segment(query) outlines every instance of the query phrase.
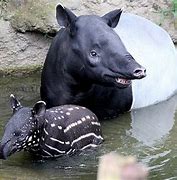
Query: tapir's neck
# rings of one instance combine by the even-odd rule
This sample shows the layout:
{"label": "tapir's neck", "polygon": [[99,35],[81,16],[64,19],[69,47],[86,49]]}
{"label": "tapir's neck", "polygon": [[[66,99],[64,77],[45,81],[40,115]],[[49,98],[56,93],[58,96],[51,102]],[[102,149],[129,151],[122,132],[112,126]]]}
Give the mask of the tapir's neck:
{"label": "tapir's neck", "polygon": [[[51,51],[49,51],[42,74],[41,89],[41,98],[45,101],[47,102],[47,108],[59,105],[67,104],[72,102],[72,103],[80,101],[79,99],[83,97],[83,94],[87,94],[87,92],[89,92],[92,87],[92,85],[84,76],[75,74],[76,72],[73,72],[73,69],[79,69],[79,74],[81,70],[83,71],[82,67],[76,63],[75,64],[71,62],[71,57],[74,57],[76,62],[79,62],[79,57],[75,57],[73,53],[71,45],[72,37],[69,36],[67,29],[61,29],[60,31],[54,39],[53,43],[51,47]],[[44,68],[48,66],[51,68]],[[72,70],[71,66],[72,67],[75,66]],[[57,99],[52,97],[56,97],[57,95]]]}
{"label": "tapir's neck", "polygon": [[77,103],[78,101],[83,100],[81,99],[87,95],[85,94],[89,94],[92,88],[92,84],[87,80],[78,79],[69,74],[63,74],[63,83],[60,84],[61,90],[61,92],[66,92],[63,94],[63,98],[67,101],[64,103],[71,102],[71,98],[72,100],[73,104],[76,99]]}
{"label": "tapir's neck", "polygon": [[[57,88],[56,89],[60,91],[61,97],[58,97],[64,100],[60,100],[61,104],[63,104],[69,102],[73,102],[74,104],[74,100],[78,98],[75,97],[82,98],[83,93],[85,97],[86,92],[90,92],[90,90],[92,87],[92,83],[85,77],[84,72],[82,74],[81,71],[85,70],[79,65],[78,64],[75,68],[71,68],[71,64],[70,63],[72,55],[74,57],[76,62],[78,62],[80,61],[79,57],[76,57],[71,47],[72,42],[72,38],[68,33],[67,29],[64,29],[62,33],[64,40],[59,46],[60,53],[58,59],[57,58],[58,67],[56,69],[56,75],[58,83],[56,83],[56,86],[60,86]],[[76,72],[74,71],[73,73],[73,69],[78,69],[80,70]],[[75,66],[75,64],[72,64],[72,66]],[[74,99],[71,101],[72,97]],[[78,73],[79,71],[79,74],[75,74]],[[59,59],[61,60],[58,61],[58,60]],[[65,59],[65,61],[62,60]]]}

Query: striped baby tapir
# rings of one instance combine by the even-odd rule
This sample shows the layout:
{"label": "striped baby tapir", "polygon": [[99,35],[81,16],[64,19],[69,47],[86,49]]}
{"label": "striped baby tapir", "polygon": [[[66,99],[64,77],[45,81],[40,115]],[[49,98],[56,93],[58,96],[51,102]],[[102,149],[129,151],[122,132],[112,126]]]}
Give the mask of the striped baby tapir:
{"label": "striped baby tapir", "polygon": [[95,114],[88,109],[84,107],[72,105],[65,105],[46,109],[46,105],[44,101],[38,101],[32,108],[26,107],[22,107],[20,102],[16,99],[14,95],[10,95],[10,102],[13,114],[6,126],[4,132],[0,146],[0,158],[5,159],[12,154],[19,151],[24,150],[31,152],[32,154],[46,158],[51,157],[59,157],[66,154],[70,155],[74,154],[79,151],[92,147],[96,147],[102,143],[103,139],[100,124]]}

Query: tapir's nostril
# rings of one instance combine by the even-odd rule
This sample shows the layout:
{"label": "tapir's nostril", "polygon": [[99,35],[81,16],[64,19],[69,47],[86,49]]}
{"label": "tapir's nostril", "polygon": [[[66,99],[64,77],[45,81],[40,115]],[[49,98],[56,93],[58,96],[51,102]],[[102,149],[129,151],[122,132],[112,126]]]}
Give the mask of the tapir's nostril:
{"label": "tapir's nostril", "polygon": [[144,78],[146,75],[146,69],[142,67],[143,68],[138,68],[134,70],[133,75],[137,78]]}

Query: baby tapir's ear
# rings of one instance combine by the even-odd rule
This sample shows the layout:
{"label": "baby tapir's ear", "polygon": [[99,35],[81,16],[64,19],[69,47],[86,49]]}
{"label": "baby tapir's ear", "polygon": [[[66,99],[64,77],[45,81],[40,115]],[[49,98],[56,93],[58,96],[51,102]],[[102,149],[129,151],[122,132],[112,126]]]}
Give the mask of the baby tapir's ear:
{"label": "baby tapir's ear", "polygon": [[46,110],[46,103],[43,101],[38,101],[34,106],[32,110],[32,114],[37,117],[43,116],[45,114]]}
{"label": "baby tapir's ear", "polygon": [[16,97],[12,94],[10,96],[10,104],[12,111],[13,109],[13,113],[14,113],[20,109],[22,107],[21,104]]}

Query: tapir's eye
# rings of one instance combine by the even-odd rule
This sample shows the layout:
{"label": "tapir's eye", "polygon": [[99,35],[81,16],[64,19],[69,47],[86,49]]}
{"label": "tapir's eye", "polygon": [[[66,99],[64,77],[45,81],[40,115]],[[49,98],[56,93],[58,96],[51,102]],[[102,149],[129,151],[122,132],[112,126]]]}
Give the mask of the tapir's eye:
{"label": "tapir's eye", "polygon": [[95,50],[91,50],[90,55],[92,57],[97,57],[98,55],[96,51]]}

